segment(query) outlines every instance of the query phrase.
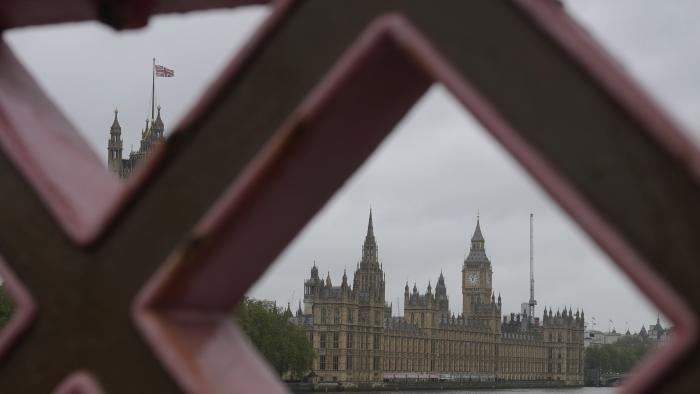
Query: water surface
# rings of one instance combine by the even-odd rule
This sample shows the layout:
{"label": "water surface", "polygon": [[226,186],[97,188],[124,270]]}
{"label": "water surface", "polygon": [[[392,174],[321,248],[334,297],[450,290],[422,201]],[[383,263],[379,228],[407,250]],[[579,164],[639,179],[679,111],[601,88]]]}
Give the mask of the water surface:
{"label": "water surface", "polygon": [[409,391],[381,391],[353,392],[347,394],[394,394],[398,393],[405,394],[493,394],[521,393],[528,394],[553,394],[557,393],[574,394],[611,394],[615,392],[615,388],[609,387],[581,387],[579,388],[539,388],[517,389],[502,389],[456,390],[431,390]]}

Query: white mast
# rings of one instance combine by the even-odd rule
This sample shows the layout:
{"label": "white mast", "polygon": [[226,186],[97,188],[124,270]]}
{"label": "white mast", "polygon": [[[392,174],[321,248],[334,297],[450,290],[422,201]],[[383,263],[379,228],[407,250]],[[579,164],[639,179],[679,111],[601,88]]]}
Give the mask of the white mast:
{"label": "white mast", "polygon": [[529,313],[530,321],[534,323],[535,307],[537,303],[534,297],[534,257],[533,234],[533,215],[531,212],[530,217],[530,292],[529,309]]}

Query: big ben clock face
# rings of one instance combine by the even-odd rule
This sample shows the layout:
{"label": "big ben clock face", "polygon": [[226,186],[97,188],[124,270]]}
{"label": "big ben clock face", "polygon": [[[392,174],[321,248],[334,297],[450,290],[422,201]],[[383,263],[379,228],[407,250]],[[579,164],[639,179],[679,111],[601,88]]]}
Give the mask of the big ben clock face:
{"label": "big ben clock face", "polygon": [[476,285],[479,281],[479,275],[476,273],[470,273],[467,278],[468,283],[472,285]]}

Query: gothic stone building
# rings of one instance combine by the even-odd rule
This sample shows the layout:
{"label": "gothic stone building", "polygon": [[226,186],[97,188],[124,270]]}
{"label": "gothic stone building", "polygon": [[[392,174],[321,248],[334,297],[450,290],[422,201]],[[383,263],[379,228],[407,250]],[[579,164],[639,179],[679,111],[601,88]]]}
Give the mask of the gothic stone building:
{"label": "gothic stone building", "polygon": [[387,304],[385,296],[385,276],[379,260],[371,213],[360,259],[351,286],[345,272],[339,286],[333,286],[330,275],[324,280],[320,278],[315,263],[304,285],[304,306],[299,308],[292,320],[306,329],[316,354],[312,368],[318,382],[381,382],[385,380],[426,379],[495,381],[557,381],[565,385],[583,385],[583,346],[584,312],[545,310],[542,318],[520,314],[502,316],[500,295],[496,298],[492,288],[492,265],[484,249],[485,242],[478,219],[468,255],[462,264],[462,312],[456,316],[450,311],[444,278],[441,272],[434,289],[429,284],[425,293],[421,294],[415,284],[411,291],[407,282],[404,292],[404,313],[401,317],[391,316],[392,307]]}
{"label": "gothic stone building", "polygon": [[114,120],[110,130],[110,137],[108,141],[108,170],[122,179],[127,179],[143,161],[165,142],[164,131],[164,125],[160,113],[161,107],[157,106],[157,117],[146,122],[145,128],[141,130],[141,139],[138,151],[131,151],[127,160],[122,157],[123,144],[121,136],[121,127],[118,120],[118,111],[115,110]]}

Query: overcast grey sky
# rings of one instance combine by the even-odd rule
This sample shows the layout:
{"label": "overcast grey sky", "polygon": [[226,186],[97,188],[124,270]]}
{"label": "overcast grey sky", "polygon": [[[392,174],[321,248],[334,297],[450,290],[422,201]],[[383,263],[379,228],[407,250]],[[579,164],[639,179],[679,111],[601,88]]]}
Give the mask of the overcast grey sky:
{"label": "overcast grey sky", "polygon": [[[494,289],[502,294],[505,312],[518,311],[520,303],[528,299],[528,214],[535,212],[535,268],[538,315],[544,306],[584,308],[589,324],[594,316],[600,329],[607,330],[611,318],[619,332],[628,324],[633,331],[653,322],[657,312],[589,239],[478,124],[440,86],[433,87],[370,159],[310,223],[252,290],[249,295],[296,304],[303,293],[303,283],[314,260],[324,276],[329,270],[336,285],[346,267],[350,278],[360,256],[370,204],[373,208],[379,252],[387,275],[387,302],[402,299],[404,282],[417,283],[421,291],[443,271],[453,312],[461,311],[460,270],[479,211],[487,250],[494,267]],[[19,57],[104,161],[106,157],[106,142],[115,106],[119,108],[126,149],[136,145],[149,110],[151,58],[175,71],[175,78],[157,80],[157,96],[167,129],[171,131],[237,49],[269,13],[263,6],[157,18],[146,29],[120,34],[94,23],[23,29],[4,34]],[[698,52],[694,45],[700,33],[694,17],[700,13],[700,3],[692,1],[667,2],[628,0],[566,1],[566,7],[697,139],[700,135],[700,95],[697,88]]]}

